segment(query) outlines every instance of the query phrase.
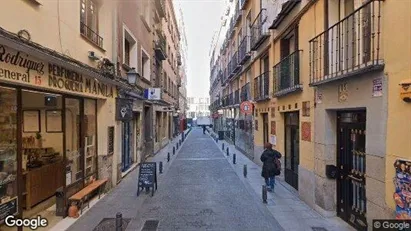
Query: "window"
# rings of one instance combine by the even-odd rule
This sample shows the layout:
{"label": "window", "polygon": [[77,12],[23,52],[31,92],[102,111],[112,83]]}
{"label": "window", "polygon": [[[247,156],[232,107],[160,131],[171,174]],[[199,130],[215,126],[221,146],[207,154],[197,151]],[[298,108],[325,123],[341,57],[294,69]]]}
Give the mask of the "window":
{"label": "window", "polygon": [[150,72],[151,74],[150,67],[150,59],[148,54],[142,48],[141,61],[141,71],[142,77],[148,80],[150,80]]}
{"label": "window", "polygon": [[81,34],[87,38],[92,42],[98,46],[101,47],[103,46],[103,39],[98,34],[98,5],[96,4],[96,0],[81,0],[80,11],[80,30]]}
{"label": "window", "polygon": [[302,105],[302,116],[307,117],[311,116],[310,115],[310,102],[308,101],[304,101]]}
{"label": "window", "polygon": [[130,31],[126,26],[123,26],[123,64],[127,65],[126,66],[126,69],[132,68],[136,68],[138,67],[137,62],[137,43],[135,38]]}

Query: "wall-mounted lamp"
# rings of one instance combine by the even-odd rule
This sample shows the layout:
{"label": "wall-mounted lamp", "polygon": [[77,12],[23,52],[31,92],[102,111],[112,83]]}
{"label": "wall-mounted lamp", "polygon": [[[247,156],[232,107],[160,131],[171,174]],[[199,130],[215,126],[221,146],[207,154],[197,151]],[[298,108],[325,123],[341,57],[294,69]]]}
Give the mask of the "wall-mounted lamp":
{"label": "wall-mounted lamp", "polygon": [[128,82],[130,85],[135,85],[137,81],[137,77],[140,76],[138,72],[136,72],[135,68],[132,68],[131,70],[127,72],[127,76]]}

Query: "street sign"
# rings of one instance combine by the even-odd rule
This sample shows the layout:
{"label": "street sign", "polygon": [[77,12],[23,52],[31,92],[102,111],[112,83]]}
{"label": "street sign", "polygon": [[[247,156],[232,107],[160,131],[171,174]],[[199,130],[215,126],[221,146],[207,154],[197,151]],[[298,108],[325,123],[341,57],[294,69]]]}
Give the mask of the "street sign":
{"label": "street sign", "polygon": [[143,162],[145,163],[141,163],[139,171],[138,183],[137,196],[139,196],[140,188],[141,190],[145,188],[147,189],[152,188],[152,197],[154,194],[154,190],[157,190],[157,175],[156,162]]}
{"label": "street sign", "polygon": [[253,104],[251,102],[247,101],[243,102],[240,105],[240,109],[242,113],[247,114],[252,114],[253,108]]}

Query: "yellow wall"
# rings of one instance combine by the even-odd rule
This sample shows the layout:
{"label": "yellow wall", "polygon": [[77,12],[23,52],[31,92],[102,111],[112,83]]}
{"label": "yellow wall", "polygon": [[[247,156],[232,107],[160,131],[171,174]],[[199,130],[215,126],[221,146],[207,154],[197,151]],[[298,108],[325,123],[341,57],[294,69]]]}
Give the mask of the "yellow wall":
{"label": "yellow wall", "polygon": [[[80,0],[66,1],[42,1],[42,5],[33,4],[32,1],[19,0],[17,1],[1,1],[3,11],[0,17],[1,27],[11,32],[16,33],[23,29],[27,29],[31,36],[31,41],[41,44],[61,53],[76,59],[91,66],[96,66],[96,62],[88,59],[88,51],[94,51],[97,57],[105,56],[111,59],[112,43],[112,17],[113,1],[107,0],[98,1],[101,3],[99,10],[99,34],[103,39],[103,45],[104,51],[93,45],[80,35]],[[18,12],[18,16],[16,19],[16,12]]]}
{"label": "yellow wall", "polygon": [[395,208],[393,197],[394,187],[393,179],[395,172],[393,164],[398,159],[402,159],[411,160],[411,104],[403,102],[399,96],[400,87],[399,84],[402,80],[411,78],[411,19],[410,15],[411,5],[411,1],[384,1],[382,4],[382,45],[384,49],[384,53],[385,71],[388,77],[388,110],[387,133],[386,170],[386,202],[391,208]]}

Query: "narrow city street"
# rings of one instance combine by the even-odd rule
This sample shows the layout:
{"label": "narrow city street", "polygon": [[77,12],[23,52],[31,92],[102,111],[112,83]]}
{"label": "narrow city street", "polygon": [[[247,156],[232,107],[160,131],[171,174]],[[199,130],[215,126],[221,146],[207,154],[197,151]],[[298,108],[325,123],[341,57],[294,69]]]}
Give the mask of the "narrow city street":
{"label": "narrow city street", "polygon": [[[275,193],[269,193],[267,205],[263,203],[261,198],[261,186],[263,181],[260,176],[260,168],[243,155],[237,152],[237,164],[232,164],[232,155],[227,157],[216,144],[209,134],[203,135],[201,129],[194,128],[183,144],[171,158],[170,162],[166,162],[167,148],[148,161],[164,162],[163,174],[159,174],[159,182],[158,189],[152,198],[150,194],[142,193],[138,198],[136,195],[138,168],[129,174],[122,182],[75,222],[68,230],[76,231],[81,230],[114,230],[114,218],[118,212],[122,213],[126,230],[308,230],[352,230],[347,225],[335,218],[324,218],[299,200],[298,196],[285,186],[284,181],[278,180]],[[148,220],[158,221],[158,226],[151,229],[142,229]],[[249,166],[247,178],[242,177],[242,168],[244,163]],[[102,220],[111,218],[111,229],[104,227]],[[232,153],[233,147],[225,143],[225,146],[230,148]],[[294,222],[298,218],[298,223]]]}
{"label": "narrow city street", "polygon": [[126,230],[140,230],[144,224],[146,220],[159,220],[158,230],[282,230],[281,226],[270,214],[269,210],[251,194],[253,190],[244,185],[209,135],[203,135],[201,129],[194,129],[173,161],[171,166],[160,176],[158,189],[153,198],[146,194],[136,198],[136,184],[139,170],[134,171],[116,188],[76,222],[69,230],[93,230],[103,218],[115,217],[116,212],[121,212],[124,218],[132,219]]}

